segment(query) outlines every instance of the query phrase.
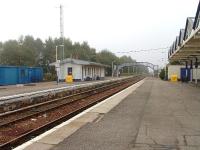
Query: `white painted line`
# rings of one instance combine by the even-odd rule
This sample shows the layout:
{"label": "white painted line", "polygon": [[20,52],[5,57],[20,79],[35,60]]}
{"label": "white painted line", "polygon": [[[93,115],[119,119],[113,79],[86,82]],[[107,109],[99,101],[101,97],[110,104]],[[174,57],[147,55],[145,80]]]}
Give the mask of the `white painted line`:
{"label": "white painted line", "polygon": [[57,130],[66,125],[67,125],[73,121],[87,113],[96,108],[105,103],[114,97],[118,96],[122,93],[129,89],[133,88],[133,91],[137,89],[139,86],[143,84],[145,79],[142,80],[125,89],[115,94],[101,102],[91,107],[77,115],[70,119],[64,122],[59,125],[58,125],[42,134],[21,145],[17,147],[14,149],[12,150],[22,150],[29,146],[35,142],[39,141],[40,140],[44,137],[47,136]]}

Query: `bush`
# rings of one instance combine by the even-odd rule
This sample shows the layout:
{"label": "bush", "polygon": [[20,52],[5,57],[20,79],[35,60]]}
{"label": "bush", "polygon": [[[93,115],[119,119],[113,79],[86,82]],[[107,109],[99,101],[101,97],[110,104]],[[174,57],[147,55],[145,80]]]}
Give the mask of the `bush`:
{"label": "bush", "polygon": [[44,81],[55,81],[56,79],[56,75],[51,73],[45,73],[44,76]]}
{"label": "bush", "polygon": [[159,75],[159,76],[163,81],[165,78],[165,69],[161,69],[161,71]]}

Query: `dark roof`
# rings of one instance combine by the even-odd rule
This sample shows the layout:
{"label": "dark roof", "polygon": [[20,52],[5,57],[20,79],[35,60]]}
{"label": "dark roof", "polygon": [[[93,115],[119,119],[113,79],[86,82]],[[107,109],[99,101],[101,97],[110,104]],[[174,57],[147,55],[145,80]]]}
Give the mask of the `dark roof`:
{"label": "dark roof", "polygon": [[193,17],[188,17],[186,21],[186,23],[184,35],[184,40],[186,40],[190,35],[193,28],[194,19],[196,18]]}
{"label": "dark roof", "polygon": [[198,26],[199,24],[200,10],[200,2],[199,2],[196,13],[195,18],[194,25],[193,23],[193,27],[194,31]]}
{"label": "dark roof", "polygon": [[[60,61],[60,64],[70,63],[74,64],[83,65],[88,65],[97,66],[108,67],[110,66],[99,63],[88,61],[76,59],[71,58],[67,58],[65,59]],[[55,61],[54,63],[49,64],[51,65],[55,65]]]}

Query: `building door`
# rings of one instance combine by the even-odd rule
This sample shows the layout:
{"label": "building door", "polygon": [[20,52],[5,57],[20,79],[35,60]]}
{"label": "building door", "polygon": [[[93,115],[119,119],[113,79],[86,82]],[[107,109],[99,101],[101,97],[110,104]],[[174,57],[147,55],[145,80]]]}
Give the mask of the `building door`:
{"label": "building door", "polygon": [[68,67],[68,75],[72,75],[72,67]]}
{"label": "building door", "polygon": [[30,82],[34,82],[35,80],[33,73],[33,71],[30,67],[28,70],[29,83]]}
{"label": "building door", "polygon": [[19,83],[22,84],[28,83],[28,69],[26,68],[19,68]]}
{"label": "building door", "polygon": [[181,73],[180,77],[181,75],[181,80],[184,81],[189,81],[190,77],[191,73],[190,75],[190,69],[188,68],[189,69],[183,68],[181,68]]}

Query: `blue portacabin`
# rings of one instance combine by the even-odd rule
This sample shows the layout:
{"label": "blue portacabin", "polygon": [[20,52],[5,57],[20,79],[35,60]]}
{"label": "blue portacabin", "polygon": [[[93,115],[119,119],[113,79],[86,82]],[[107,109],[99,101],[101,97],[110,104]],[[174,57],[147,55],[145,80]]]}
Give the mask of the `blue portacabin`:
{"label": "blue portacabin", "polygon": [[0,85],[7,85],[22,84],[26,84],[30,83],[41,82],[43,79],[43,69],[40,67],[35,67],[17,66],[0,66]]}

